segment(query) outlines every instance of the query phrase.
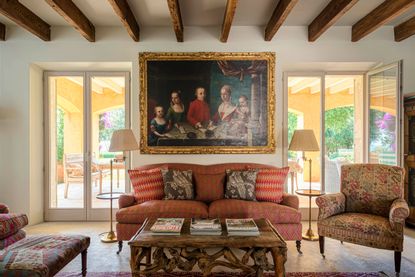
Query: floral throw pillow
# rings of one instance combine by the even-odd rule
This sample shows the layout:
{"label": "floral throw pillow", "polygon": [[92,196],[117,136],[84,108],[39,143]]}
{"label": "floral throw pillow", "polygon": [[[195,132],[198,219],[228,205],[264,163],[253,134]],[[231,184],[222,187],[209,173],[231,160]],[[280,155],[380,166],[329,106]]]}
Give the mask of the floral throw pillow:
{"label": "floral throw pillow", "polygon": [[226,170],[227,178],[226,186],[225,197],[229,199],[238,199],[245,200],[256,201],[255,192],[255,187],[257,175],[258,170]]}
{"label": "floral throw pillow", "polygon": [[172,200],[189,200],[194,199],[194,190],[192,182],[192,170],[183,170],[163,169],[161,170],[164,184],[164,191],[165,199]]}

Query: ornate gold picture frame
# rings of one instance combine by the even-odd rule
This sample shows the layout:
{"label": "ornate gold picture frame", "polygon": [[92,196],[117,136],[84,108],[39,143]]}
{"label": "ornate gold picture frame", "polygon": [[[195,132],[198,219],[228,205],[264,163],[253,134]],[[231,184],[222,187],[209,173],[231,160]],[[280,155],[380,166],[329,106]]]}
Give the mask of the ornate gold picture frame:
{"label": "ornate gold picture frame", "polygon": [[218,53],[214,52],[172,53],[143,52],[139,54],[140,88],[140,123],[141,127],[140,148],[141,153],[148,154],[189,154],[274,153],[275,149],[274,127],[275,107],[274,77],[275,67],[275,54],[271,52],[245,53]]}

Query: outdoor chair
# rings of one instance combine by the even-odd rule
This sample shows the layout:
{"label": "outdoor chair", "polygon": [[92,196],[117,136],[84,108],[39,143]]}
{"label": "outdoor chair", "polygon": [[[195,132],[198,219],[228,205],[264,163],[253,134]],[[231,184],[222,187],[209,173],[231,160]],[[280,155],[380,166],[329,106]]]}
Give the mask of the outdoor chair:
{"label": "outdoor chair", "polygon": [[404,236],[403,232],[405,221],[409,214],[408,205],[403,198],[404,169],[400,167],[376,164],[350,164],[341,166],[341,193],[329,194],[317,198],[316,202],[319,208],[318,224],[318,230],[320,246],[320,252],[324,257],[324,238],[327,237],[338,240],[375,248],[391,250],[395,251],[395,272],[400,273],[401,258]]}
{"label": "outdoor chair", "polygon": [[[82,153],[65,153],[64,156],[64,179],[65,185],[64,196],[65,200],[68,196],[68,191],[70,182],[83,183],[85,175],[84,172],[84,159]],[[99,181],[99,193],[102,193],[102,187],[103,177],[107,176],[111,172],[107,169],[102,169],[99,163],[93,158],[92,162],[91,171],[91,181],[95,183],[96,186]]]}

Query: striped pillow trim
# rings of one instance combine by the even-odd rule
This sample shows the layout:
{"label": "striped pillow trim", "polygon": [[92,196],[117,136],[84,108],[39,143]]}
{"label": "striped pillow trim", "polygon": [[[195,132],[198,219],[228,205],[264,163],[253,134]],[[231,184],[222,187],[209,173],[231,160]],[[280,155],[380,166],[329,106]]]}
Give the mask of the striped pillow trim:
{"label": "striped pillow trim", "polygon": [[260,169],[257,176],[256,183],[255,192],[257,201],[263,201],[279,203],[282,201],[283,197],[284,189],[284,185],[289,171],[289,167],[286,167],[278,169]]}
{"label": "striped pillow trim", "polygon": [[142,203],[151,200],[162,200],[164,197],[164,186],[163,179],[161,171],[161,167],[149,170],[128,170],[129,175],[133,188],[134,192],[134,196],[137,202],[138,203]]}

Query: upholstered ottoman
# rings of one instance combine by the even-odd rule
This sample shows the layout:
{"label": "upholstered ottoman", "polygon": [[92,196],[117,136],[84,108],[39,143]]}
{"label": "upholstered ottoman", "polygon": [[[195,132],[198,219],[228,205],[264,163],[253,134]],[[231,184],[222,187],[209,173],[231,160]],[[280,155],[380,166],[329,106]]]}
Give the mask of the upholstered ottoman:
{"label": "upholstered ottoman", "polygon": [[48,236],[31,236],[21,240],[0,251],[0,276],[34,276],[41,277],[54,275],[75,258],[78,254],[82,253],[82,275],[86,276],[87,249],[90,244],[90,238],[85,236],[77,235],[52,235]]}

